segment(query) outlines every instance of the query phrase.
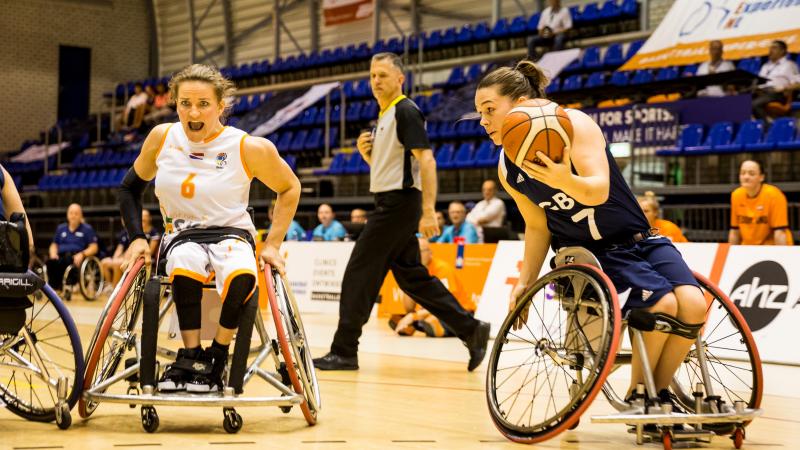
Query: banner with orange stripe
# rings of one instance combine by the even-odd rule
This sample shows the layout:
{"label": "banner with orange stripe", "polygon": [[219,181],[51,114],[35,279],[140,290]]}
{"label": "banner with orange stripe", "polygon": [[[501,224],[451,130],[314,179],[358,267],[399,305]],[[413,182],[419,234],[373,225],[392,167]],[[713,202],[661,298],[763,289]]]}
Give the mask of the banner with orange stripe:
{"label": "banner with orange stripe", "polygon": [[800,0],[742,0],[738,1],[722,0],[677,0],[658,27],[638,52],[619,70],[634,70],[700,63],[708,60],[708,41],[721,40],[724,45],[724,59],[731,60],[766,55],[773,40],[782,40],[786,42],[790,52],[800,52]]}

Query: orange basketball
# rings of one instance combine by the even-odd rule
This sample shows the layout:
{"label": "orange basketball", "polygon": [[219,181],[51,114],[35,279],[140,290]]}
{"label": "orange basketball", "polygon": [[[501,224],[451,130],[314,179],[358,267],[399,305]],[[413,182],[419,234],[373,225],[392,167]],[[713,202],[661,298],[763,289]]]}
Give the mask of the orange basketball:
{"label": "orange basketball", "polygon": [[536,156],[536,152],[541,151],[556,163],[562,160],[564,147],[570,145],[573,135],[572,123],[567,114],[558,104],[545,99],[531,99],[520,104],[511,110],[505,118],[502,127],[502,143],[505,153],[519,168],[525,160],[541,165],[545,165]]}

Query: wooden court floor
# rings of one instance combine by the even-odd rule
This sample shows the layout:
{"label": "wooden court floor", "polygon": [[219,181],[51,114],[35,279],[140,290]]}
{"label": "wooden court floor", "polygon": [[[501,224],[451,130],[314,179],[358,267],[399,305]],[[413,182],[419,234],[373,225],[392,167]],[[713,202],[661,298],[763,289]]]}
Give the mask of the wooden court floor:
{"label": "wooden court floor", "polygon": [[[201,448],[272,449],[366,449],[405,448],[468,449],[475,448],[500,449],[529,447],[505,440],[493,426],[487,409],[484,392],[485,365],[472,373],[466,372],[466,349],[455,339],[402,338],[393,335],[381,319],[373,318],[364,330],[358,372],[318,372],[323,402],[317,426],[308,427],[297,407],[285,415],[276,407],[236,408],[245,421],[239,434],[229,435],[222,428],[221,408],[157,407],[161,424],[157,433],[149,434],[142,430],[138,411],[125,405],[101,404],[89,420],[82,420],[73,408],[73,426],[62,432],[53,424],[27,422],[0,408],[0,449],[190,449]],[[768,389],[762,404],[766,414],[749,425],[744,448],[761,449],[798,449],[794,432],[800,429],[800,402],[795,398],[776,394],[781,389]],[[591,424],[588,416],[612,411],[603,398],[598,397],[577,429],[530,448],[558,449],[658,449],[662,444],[652,443],[639,447],[621,425]],[[314,355],[325,354],[334,330],[337,318],[324,315],[306,315],[304,319]],[[69,306],[79,326],[84,346],[88,343],[103,302],[88,303],[76,298]],[[800,369],[783,370],[776,376],[766,367],[766,383],[795,383]],[[246,394],[274,395],[274,390],[265,383],[249,384]],[[718,436],[710,445],[700,448],[733,449],[732,441]]]}

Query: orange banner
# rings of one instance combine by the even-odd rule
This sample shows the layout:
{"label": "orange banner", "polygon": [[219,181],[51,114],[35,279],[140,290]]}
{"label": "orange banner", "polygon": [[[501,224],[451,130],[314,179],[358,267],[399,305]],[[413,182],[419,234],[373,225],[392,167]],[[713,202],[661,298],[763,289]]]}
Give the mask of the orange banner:
{"label": "orange banner", "polygon": [[[654,52],[644,53],[638,53],[618,70],[624,71],[686,65],[708,61],[708,41],[701,42],[683,43]],[[762,56],[768,53],[771,42],[775,40],[782,40],[786,42],[790,53],[800,52],[800,29],[753,35],[724,39],[720,39],[724,46],[724,60],[736,60],[756,56]]]}
{"label": "orange banner", "polygon": [[[462,268],[455,270],[464,288],[477,306],[480,302],[484,286],[497,246],[496,244],[466,244],[464,251],[464,263]],[[398,286],[393,274],[389,272],[380,290],[380,302],[378,312],[379,317],[387,317],[393,314],[405,314],[402,301],[405,295]],[[457,251],[457,244],[430,244],[433,257],[455,266]]]}

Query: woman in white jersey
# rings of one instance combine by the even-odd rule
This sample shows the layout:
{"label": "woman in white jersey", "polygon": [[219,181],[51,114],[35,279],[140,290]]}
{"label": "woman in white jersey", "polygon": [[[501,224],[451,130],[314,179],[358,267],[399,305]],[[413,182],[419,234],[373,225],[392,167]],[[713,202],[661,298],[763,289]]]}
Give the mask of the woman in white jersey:
{"label": "woman in white jersey", "polygon": [[[277,252],[296,210],[300,193],[300,182],[270,141],[221,124],[221,117],[234,90],[233,84],[212,67],[194,64],[175,74],[169,83],[171,100],[175,102],[180,122],[155,126],[145,140],[141,152],[122,184],[120,194],[122,216],[132,242],[123,265],[125,269],[141,256],[149,263],[149,247],[141,227],[141,195],[149,181],[155,179],[155,189],[165,222],[165,246],[183,230],[217,228],[238,229],[255,237],[256,231],[247,210],[251,180],[255,177],[277,193],[273,223],[259,258],[261,264],[268,263],[283,273],[284,262]],[[212,244],[184,242],[171,248],[168,253],[166,270],[170,278],[184,346],[179,352],[176,363],[166,370],[158,384],[161,391],[209,392],[221,389],[221,378],[233,334],[238,325],[240,312],[255,290],[258,269],[253,249],[247,239],[230,238]],[[217,290],[223,301],[219,327],[211,346],[203,350],[200,345],[200,304],[203,283],[215,277]],[[192,367],[211,367],[211,371],[194,371]]]}

